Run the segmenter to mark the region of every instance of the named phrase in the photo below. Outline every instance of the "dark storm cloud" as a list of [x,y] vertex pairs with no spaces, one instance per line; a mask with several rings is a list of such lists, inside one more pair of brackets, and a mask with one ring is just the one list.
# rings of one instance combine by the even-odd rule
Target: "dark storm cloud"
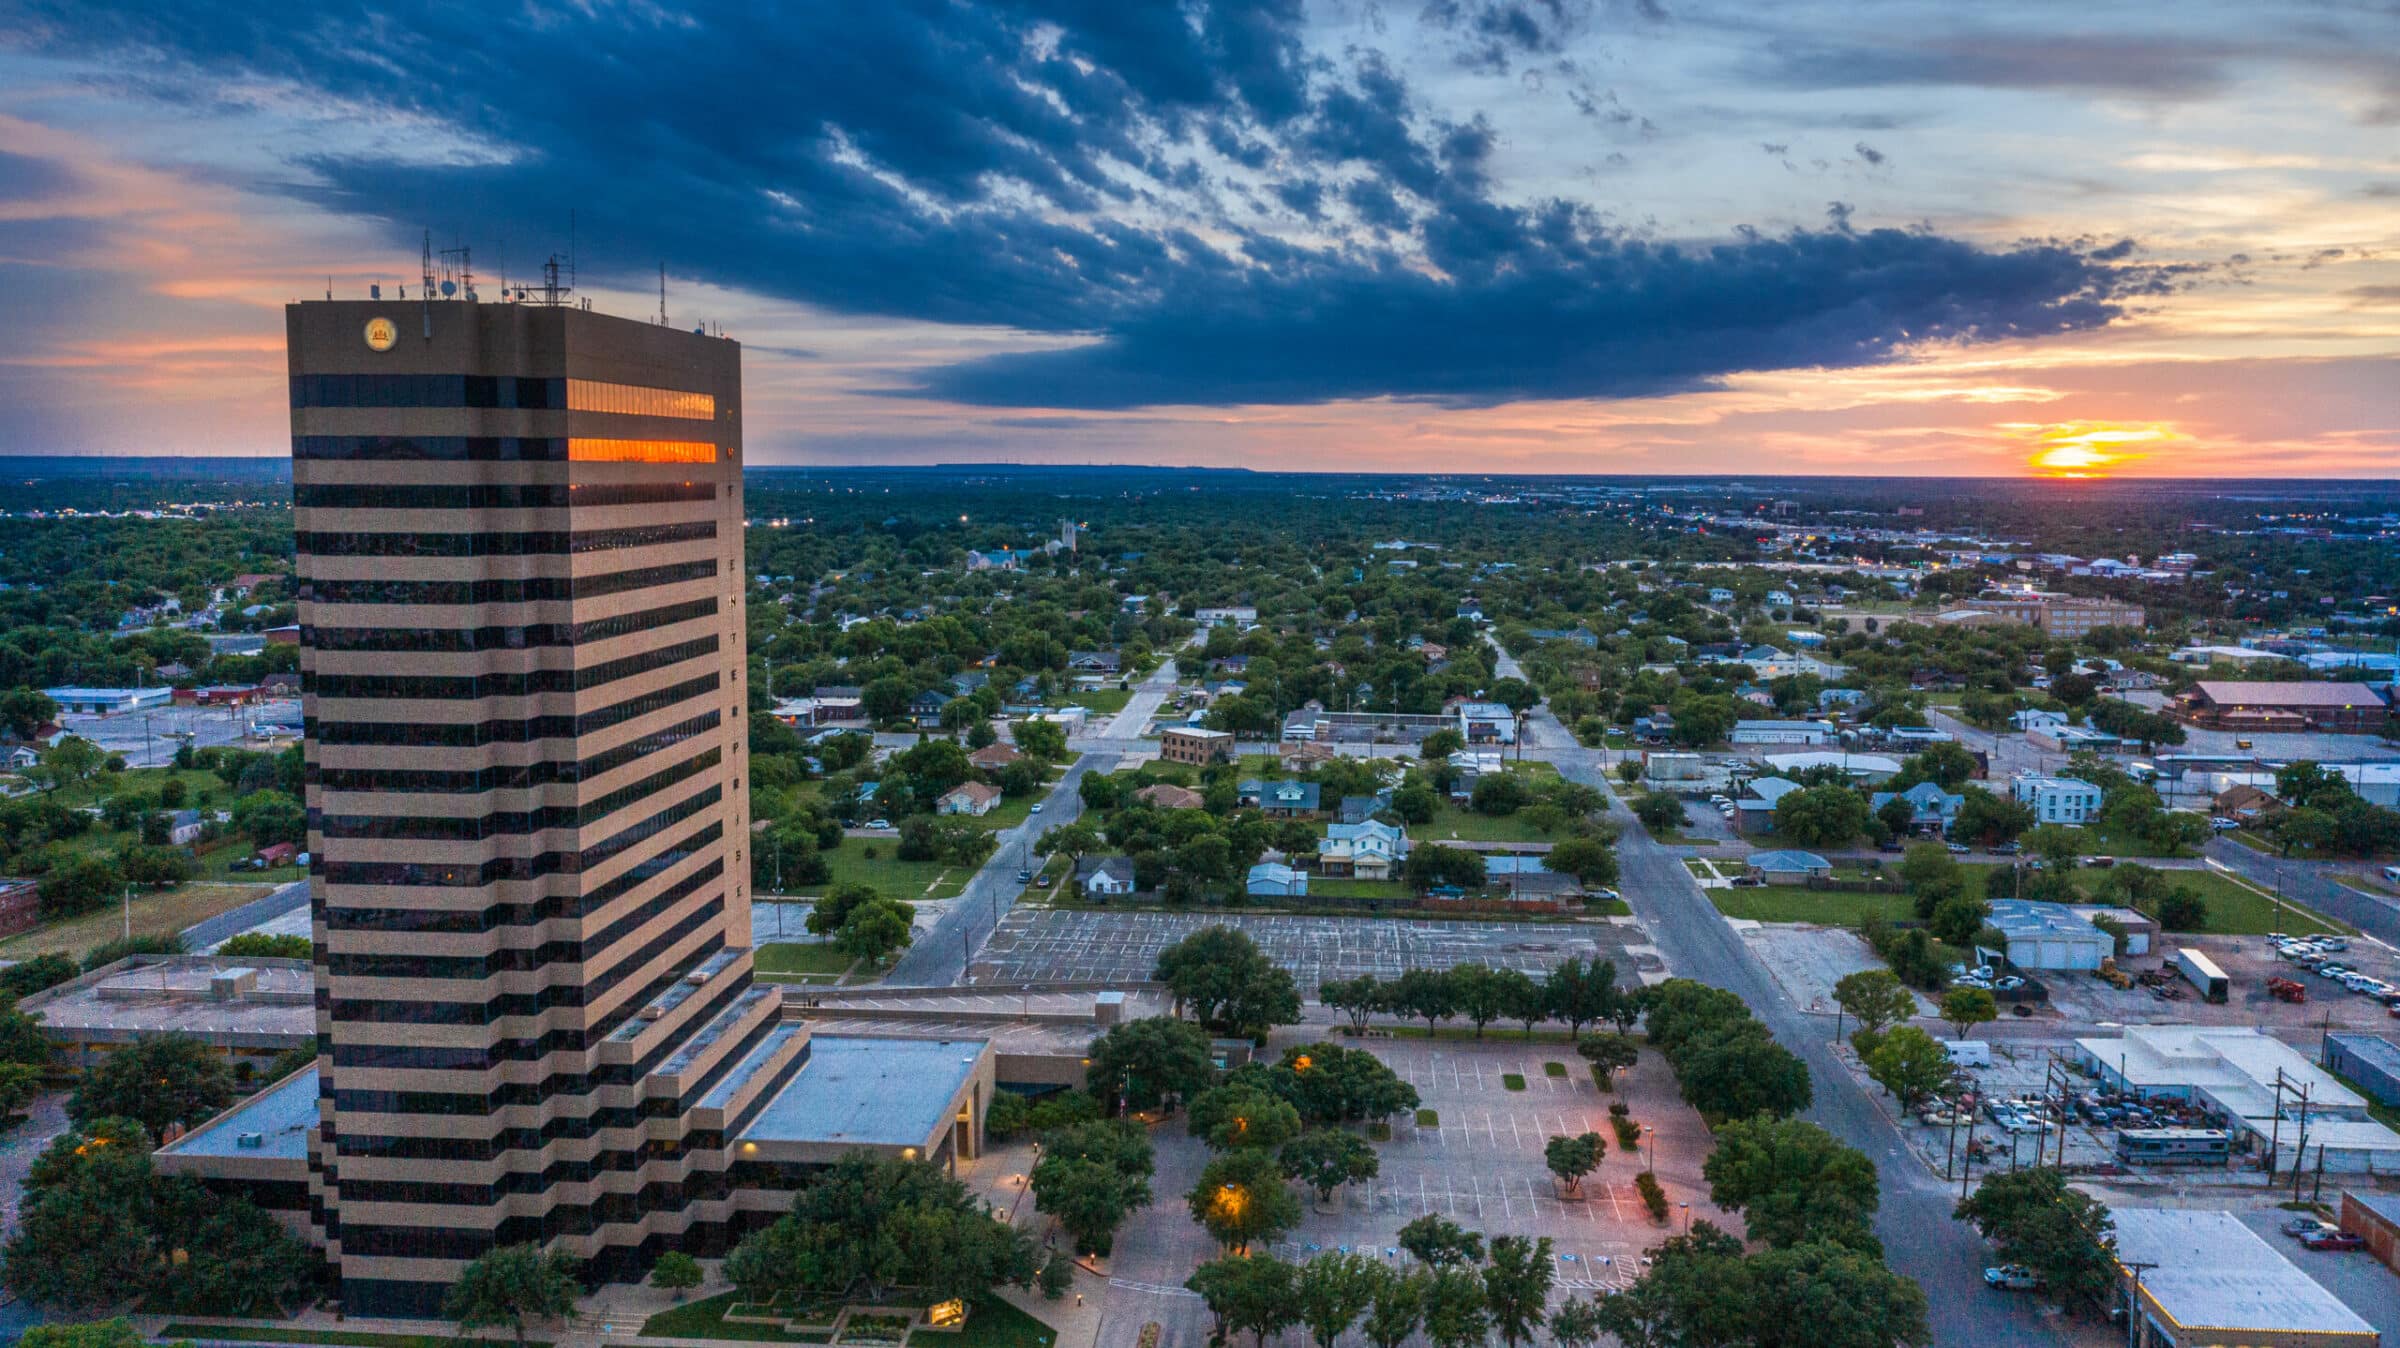
[[1883,166],[1888,161],[1888,155],[1863,141],[1858,141],[1854,147],[1854,152],[1869,165],[1877,167]]
[[1234,402],[1286,403],[1396,395],[1463,406],[1533,398],[1638,396],[1708,387],[1728,372],[1879,362],[1909,339],[2039,336],[2096,324],[2112,312],[2104,298],[2087,293],[2092,271],[2076,253],[2052,247],[1995,255],[1937,237],[1887,230],[1848,234],[1805,234],[1697,250],[1616,243],[1567,230],[1547,245],[1522,221],[1521,251],[1477,286],[1448,282],[1403,268],[1320,267],[1293,274],[1246,274],[1230,292],[1167,294],[1151,311],[1090,347],[991,357],[934,373],[919,391],[931,396],[985,404],[1119,408],[1185,402],[1197,387]]
[[[1854,229],[1844,207],[1829,230],[1686,249],[1628,239],[1573,201],[1502,202],[1489,179],[1496,134],[1472,112],[1432,107],[1372,51],[1330,60],[1303,45],[1299,0],[1194,0],[1174,7],[1107,0],[890,0],[869,6],[734,4],[674,15],[643,9],[419,5],[403,21],[364,0],[329,0],[300,21],[279,8],[228,3],[81,5],[50,0],[0,33],[0,41],[105,63],[125,83],[196,101],[285,86],[283,106],[331,97],[436,123],[490,146],[499,162],[435,162],[379,150],[312,159],[309,193],[332,209],[377,221],[412,249],[419,222],[466,222],[474,235],[515,241],[564,240],[567,211],[576,210],[585,273],[641,287],[656,263],[708,283],[852,313],[1092,337],[1090,345],[935,369],[902,393],[1008,406],[1111,407],[1397,397],[1484,404],[1528,397],[1614,397],[1698,387],[1734,371],[1882,361],[1911,341],[2034,335],[2104,324],[2125,282],[2068,246],[2029,246],[2000,254],[1929,234]],[[1222,216],[1221,200],[1266,200],[1311,217],[1304,244]],[[1460,21],[1530,40],[1497,5],[1460,4]],[[1206,150],[1274,178],[1214,181]],[[1523,0],[1538,25],[1576,20],[1581,7]]]

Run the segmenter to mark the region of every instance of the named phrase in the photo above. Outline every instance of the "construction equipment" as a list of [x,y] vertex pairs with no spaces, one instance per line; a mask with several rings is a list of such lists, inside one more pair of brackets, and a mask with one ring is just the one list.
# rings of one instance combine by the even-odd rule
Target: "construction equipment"
[[2278,977],[2271,977],[2266,982],[2267,991],[2277,1000],[2288,1003],[2301,1004],[2307,1001],[2306,987],[2294,980]]
[[2103,957],[2099,967],[2093,971],[2095,977],[2100,979],[2119,989],[2130,989],[2135,982],[2132,976],[2119,969],[2113,956]]

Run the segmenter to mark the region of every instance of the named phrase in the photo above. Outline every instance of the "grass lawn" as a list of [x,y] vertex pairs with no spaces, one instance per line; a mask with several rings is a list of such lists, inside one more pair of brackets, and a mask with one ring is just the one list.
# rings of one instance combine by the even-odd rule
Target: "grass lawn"
[[1033,793],[1014,798],[1005,798],[982,817],[966,817],[968,822],[991,831],[998,831],[1014,827],[1030,818],[1032,806],[1046,801],[1050,786],[1064,775],[1064,767],[1052,769],[1045,778],[1042,788]]
[[54,797],[60,804],[71,808],[93,805],[121,792],[142,792],[156,795],[169,780],[180,780],[185,788],[184,808],[195,808],[205,798],[218,806],[229,807],[239,793],[214,773],[202,770],[160,767],[156,768],[130,768],[121,773],[98,773],[81,783],[59,789]]
[[2268,856],[2280,856],[2281,849],[2279,845],[2265,836],[2246,829],[2239,829],[2220,835],[2226,837],[2237,844]]
[[650,1317],[640,1331],[643,1337],[710,1339],[781,1343],[826,1343],[830,1336],[826,1334],[803,1335],[788,1333],[778,1326],[724,1321],[723,1314],[738,1298],[738,1292],[728,1292],[684,1304]]
[[[872,885],[884,896],[905,900],[953,897],[962,891],[976,868],[937,862],[898,861],[893,855],[899,844],[896,838],[864,838],[845,836],[835,851],[822,854],[829,866],[827,885],[797,887],[791,892],[802,895],[819,894],[832,885],[855,882]],[[871,859],[865,853],[870,847],[879,854]]]
[[1632,914],[1629,903],[1620,897],[1619,899],[1590,899],[1585,901],[1585,911],[1588,915],[1625,916]]
[[1056,1331],[1049,1324],[997,1297],[987,1296],[976,1300],[964,1325],[956,1331],[918,1330],[909,1335],[908,1348],[1018,1348],[1048,1348],[1056,1339]]
[[1505,1089],[1512,1092],[1521,1092],[1527,1089],[1526,1080],[1522,1074],[1512,1072],[1502,1074],[1502,1082]]
[[1653,840],[1665,845],[1713,848],[1722,845],[1730,845],[1727,840],[1704,836],[1694,836],[1677,829],[1651,830]]
[[[228,884],[195,881],[166,891],[136,892],[131,905],[133,933],[137,936],[168,935],[268,894],[272,886],[253,883]],[[124,934],[124,911],[121,901],[104,903],[100,910],[48,925],[0,941],[0,958],[19,959],[36,953],[59,952],[77,955]]]
[[1121,712],[1129,702],[1132,694],[1128,689],[1101,689],[1063,695],[1058,700],[1060,704],[1082,706],[1096,713],[1111,715]]
[[1873,914],[1896,920],[1914,918],[1913,900],[1906,894],[1875,894],[1839,891],[1814,891],[1798,886],[1769,886],[1750,888],[1722,888],[1705,891],[1721,912],[1731,917],[1766,922],[1809,922],[1827,925],[1855,926]]
[[1545,1075],[1556,1078],[1563,1078],[1569,1075],[1565,1064],[1554,1061],[1546,1061],[1545,1066]]
[[[337,1345],[348,1345],[354,1348],[515,1348],[513,1339],[464,1339],[443,1335],[393,1335],[360,1331],[316,1330],[270,1326],[223,1325],[194,1322],[177,1322],[166,1325],[157,1337],[172,1341],[205,1339]],[[549,1348],[550,1340],[527,1339],[528,1348]]]
[[1438,1112],[1429,1108],[1420,1108],[1415,1113],[1415,1122],[1418,1127],[1425,1128],[1435,1128],[1440,1126]]
[[2188,886],[2198,893],[2208,908],[2208,934],[2259,935],[2273,930],[2298,934],[2321,933],[2350,933],[2350,928],[2291,903],[2278,904],[2271,892],[2261,891],[2231,877],[2212,871],[2178,871],[2168,872],[2170,885]]
[[1429,824],[1409,829],[1413,840],[1439,842],[1453,840],[1492,842],[1547,842],[1550,836],[1534,826],[1521,811],[1510,815],[1491,816],[1460,808],[1447,801],[1442,801]]
[[760,975],[788,975],[838,977],[853,967],[856,961],[829,943],[778,943],[759,945],[755,955],[755,968]]

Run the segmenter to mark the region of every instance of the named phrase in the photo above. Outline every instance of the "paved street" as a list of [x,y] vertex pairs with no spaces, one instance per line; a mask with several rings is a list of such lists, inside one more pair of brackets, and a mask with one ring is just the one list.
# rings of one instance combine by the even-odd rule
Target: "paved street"
[[[1760,961],[1709,902],[1675,852],[1652,841],[1619,800],[1611,809],[1623,832],[1619,850],[1623,892],[1673,973],[1733,991],[1747,1003],[1783,1044],[1803,1056],[1815,1084],[1815,1105],[1804,1115],[1875,1160],[1883,1176],[1883,1201],[1876,1225],[1892,1268],[1920,1281],[1928,1295],[1935,1344],[2063,1344],[2058,1322],[2027,1300],[1993,1292],[1979,1278],[1988,1250],[1973,1230],[1949,1217],[1956,1194],[1906,1156],[1898,1130],[1876,1101],[1837,1064],[1825,1041],[1830,1028],[1805,1015],[1786,998]],[[1575,781],[1602,786],[1611,752],[1581,748],[1545,707],[1528,718],[1529,746]]]

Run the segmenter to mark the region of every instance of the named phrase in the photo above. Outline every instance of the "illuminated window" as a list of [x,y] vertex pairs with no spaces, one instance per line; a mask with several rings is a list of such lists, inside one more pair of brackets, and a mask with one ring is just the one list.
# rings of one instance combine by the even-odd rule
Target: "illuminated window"
[[670,417],[697,420],[713,420],[715,413],[714,395],[570,378],[567,382],[568,406],[570,410]]
[[573,438],[569,440],[569,459],[579,461],[680,463],[710,463],[716,461],[716,447],[712,442]]

